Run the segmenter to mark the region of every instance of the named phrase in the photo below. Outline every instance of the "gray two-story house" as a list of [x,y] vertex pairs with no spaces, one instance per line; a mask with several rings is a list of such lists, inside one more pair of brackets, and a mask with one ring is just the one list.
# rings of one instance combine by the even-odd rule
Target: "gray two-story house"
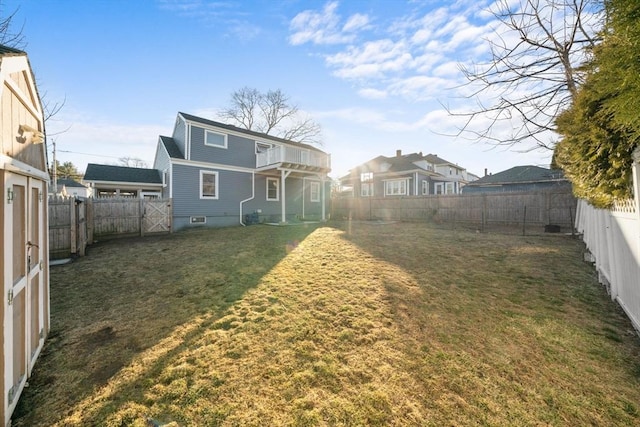
[[325,220],[329,201],[330,182],[326,175],[330,172],[330,156],[316,147],[283,139],[183,113],[178,113],[172,135],[159,137],[153,168],[160,171],[163,184],[162,197],[173,198],[173,228],[177,230],[193,226],[219,226],[246,225],[258,222],[281,223],[304,220]]

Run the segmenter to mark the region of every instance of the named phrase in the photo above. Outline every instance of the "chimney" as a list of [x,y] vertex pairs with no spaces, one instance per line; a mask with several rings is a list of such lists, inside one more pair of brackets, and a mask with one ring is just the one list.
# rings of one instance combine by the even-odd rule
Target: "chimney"
[[484,170],[484,176],[487,176],[488,171],[486,167]]
[[401,157],[402,155],[402,150],[398,149],[397,151],[396,149],[396,155],[397,157]]

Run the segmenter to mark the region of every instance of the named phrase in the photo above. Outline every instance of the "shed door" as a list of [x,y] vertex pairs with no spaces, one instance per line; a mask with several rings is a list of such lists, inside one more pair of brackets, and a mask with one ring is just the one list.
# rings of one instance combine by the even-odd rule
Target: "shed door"
[[6,394],[4,402],[7,408],[14,406],[35,360],[41,349],[44,341],[44,292],[43,267],[45,220],[44,185],[42,181],[24,176],[6,172],[5,188],[5,215],[4,228],[5,244],[10,245],[5,254],[4,324],[5,388]]

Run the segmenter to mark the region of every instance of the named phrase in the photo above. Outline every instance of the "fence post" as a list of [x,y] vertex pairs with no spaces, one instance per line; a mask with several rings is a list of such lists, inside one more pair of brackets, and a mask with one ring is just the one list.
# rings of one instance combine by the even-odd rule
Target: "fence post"
[[523,226],[522,233],[524,237],[526,233],[526,213],[527,209],[526,205],[524,205],[523,222]]
[[144,198],[140,198],[138,206],[139,206],[139,218],[140,236],[144,238],[144,208],[145,210],[144,203]]
[[74,198],[69,198],[68,204],[69,202],[70,220],[70,253],[73,254],[77,253],[77,226],[78,228],[75,200]]
[[86,212],[87,234],[87,240],[88,244],[93,244],[94,226],[93,198],[87,198],[85,202],[86,206]]

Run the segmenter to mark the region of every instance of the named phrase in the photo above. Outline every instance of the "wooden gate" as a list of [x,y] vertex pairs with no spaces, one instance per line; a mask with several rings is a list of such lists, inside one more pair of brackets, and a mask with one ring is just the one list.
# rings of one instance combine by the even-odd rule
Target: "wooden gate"
[[171,231],[171,221],[172,217],[171,200],[155,199],[146,199],[142,201],[142,220],[141,235],[150,233],[169,232]]

